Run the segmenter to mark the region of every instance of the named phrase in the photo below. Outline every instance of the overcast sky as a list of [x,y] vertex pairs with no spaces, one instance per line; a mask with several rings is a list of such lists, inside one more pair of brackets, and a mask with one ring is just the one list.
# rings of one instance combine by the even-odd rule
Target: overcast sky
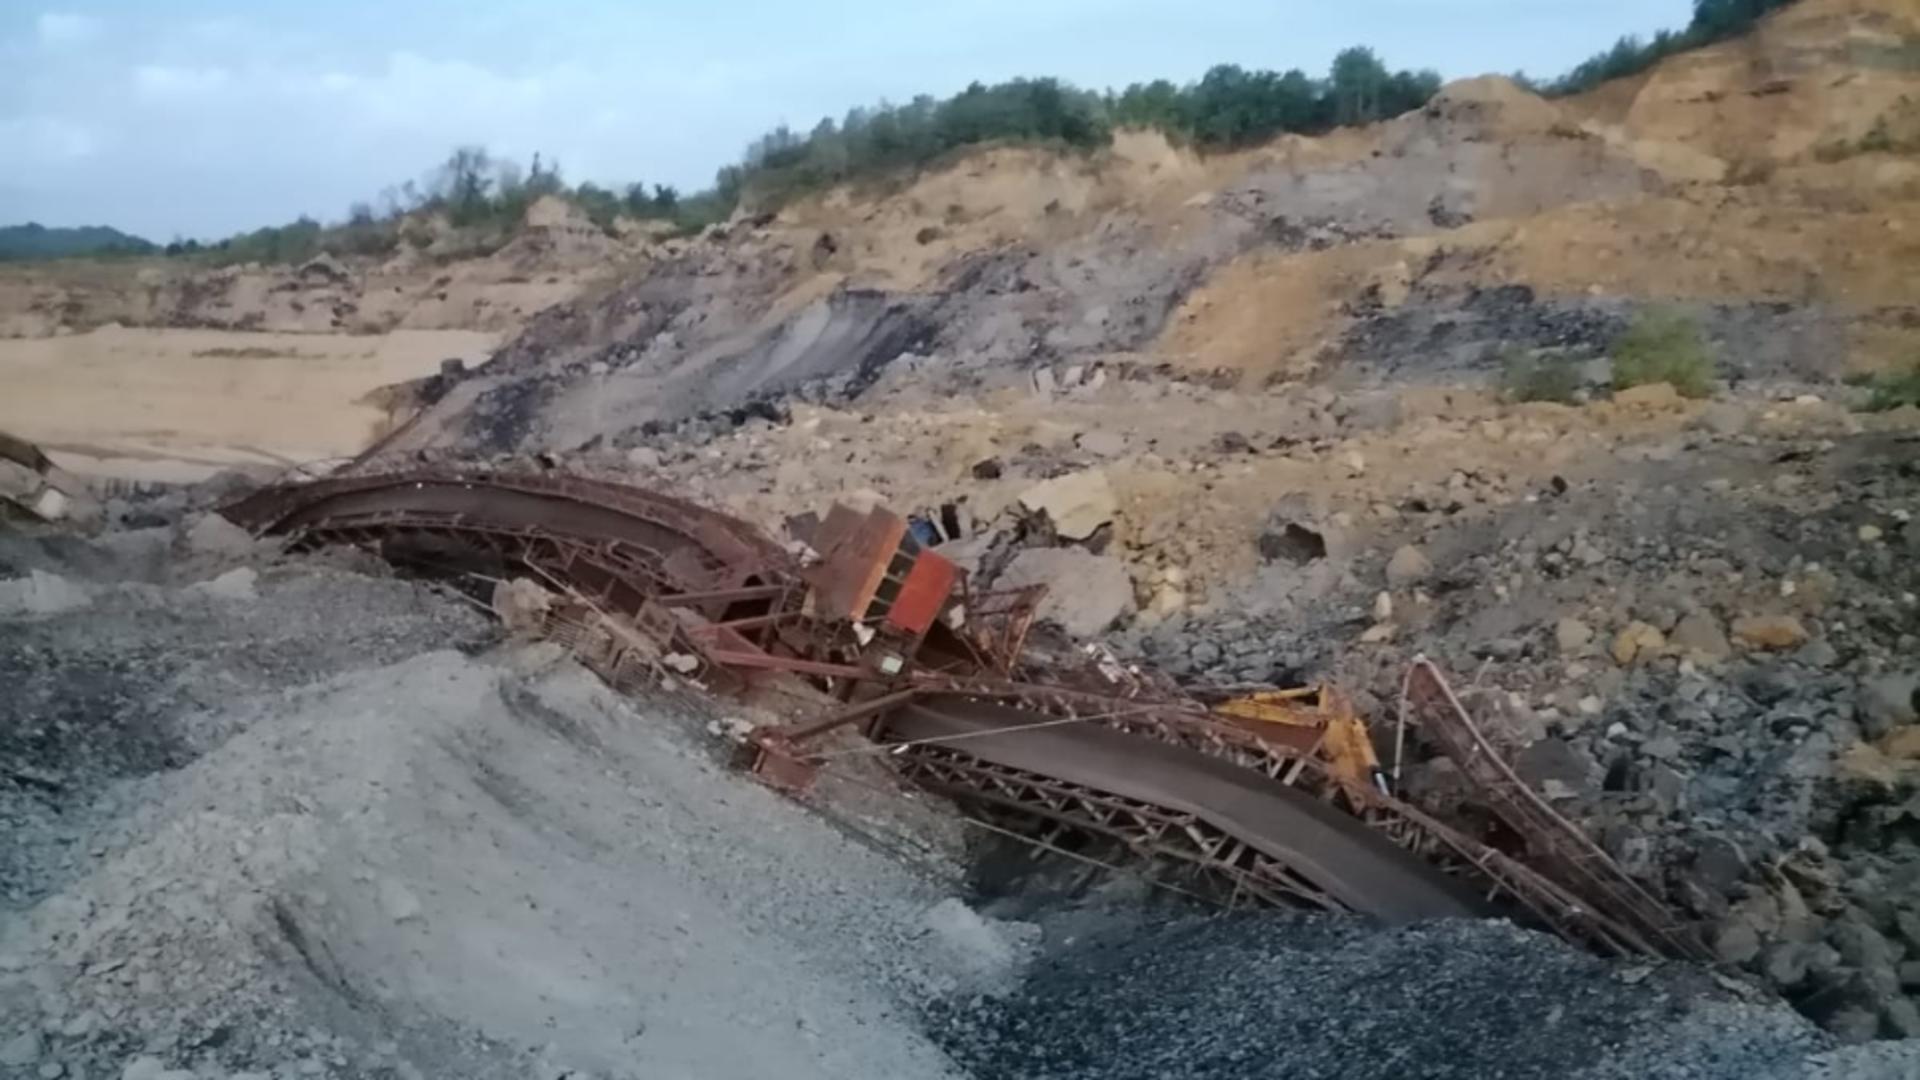
[[307,213],[328,220],[397,181],[421,176],[455,144],[478,143],[523,161],[536,151],[559,160],[568,180],[664,182],[696,190],[758,134],[783,121],[801,130],[852,105],[952,93],[970,81],[1050,74],[1095,89],[1159,76],[1189,81],[1217,62],[1322,73],[1339,47],[1370,43],[1392,67],[1435,68],[1448,78],[1518,68],[1555,75],[1623,34],[1685,24],[1690,0],[976,0],[939,4],[909,0],[644,2],[336,0],[294,3],[283,0],[113,0],[40,8],[31,0],[5,0],[0,11],[0,225],[34,219],[49,225],[110,224],[162,241],[178,236],[214,237]]

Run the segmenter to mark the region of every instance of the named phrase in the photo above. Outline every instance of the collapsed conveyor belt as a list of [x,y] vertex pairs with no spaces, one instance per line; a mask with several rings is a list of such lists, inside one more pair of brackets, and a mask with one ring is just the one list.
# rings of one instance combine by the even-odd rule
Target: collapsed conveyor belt
[[1147,740],[1094,724],[1035,726],[1046,716],[949,694],[908,704],[886,716],[875,737],[904,744],[898,757],[910,776],[955,799],[996,802],[1012,813],[1044,817],[1083,832],[1104,832],[1143,853],[1189,862],[1206,872],[1227,874],[1236,888],[1367,914],[1388,923],[1487,914],[1492,909],[1459,882],[1431,868],[1354,817],[1292,787],[1188,748]]
[[[818,560],[807,565],[748,523],[670,496],[578,476],[437,468],[270,487],[223,511],[256,533],[280,533],[299,546],[345,543],[370,547],[395,563],[458,571],[466,580],[529,573],[563,596],[544,628],[617,686],[658,673],[664,660],[692,660],[696,678],[739,686],[756,672],[788,672],[854,705],[822,720],[756,732],[762,779],[797,790],[817,768],[799,742],[857,721],[898,750],[889,756],[909,778],[985,816],[1000,815],[1057,834],[1104,837],[1149,860],[1227,886],[1228,896],[1362,912],[1388,922],[1486,913],[1499,908],[1605,953],[1699,956],[1700,948],[1660,905],[1574,827],[1526,800],[1512,777],[1470,759],[1463,767],[1489,787],[1492,807],[1535,851],[1515,854],[1327,769],[1312,738],[1302,744],[1214,713],[1173,689],[1101,663],[1014,675],[1035,596],[972,593],[945,560],[920,548],[899,518],[876,508],[865,518],[835,508]],[[1435,670],[1409,685],[1413,712],[1457,755],[1490,755]]]

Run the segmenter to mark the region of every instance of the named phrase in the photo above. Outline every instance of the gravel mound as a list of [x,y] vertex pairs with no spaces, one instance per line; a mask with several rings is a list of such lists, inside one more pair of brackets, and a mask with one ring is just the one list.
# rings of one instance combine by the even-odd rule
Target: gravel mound
[[145,582],[58,581],[85,602],[49,613],[21,612],[0,621],[0,828],[10,841],[0,845],[0,911],[23,907],[90,869],[97,857],[86,838],[102,822],[132,811],[123,782],[180,768],[228,736],[236,719],[230,707],[255,695],[271,696],[346,671],[395,662],[428,648],[484,642],[492,633],[478,614],[414,583],[307,566],[277,570],[255,580],[254,597],[235,599],[195,583],[175,588]]
[[951,1005],[930,1021],[934,1034],[979,1080],[1094,1080],[1285,1077],[1291,1080],[1350,1078],[1728,1078],[1808,1076],[1807,1056],[1830,1048],[1827,1036],[1784,1006],[1741,1001],[1700,972],[1679,966],[1617,966],[1572,950],[1556,940],[1496,922],[1448,922],[1386,932],[1328,918],[1248,915],[1189,919],[1087,937],[1041,964],[1016,996]]
[[121,799],[130,809],[87,840],[102,855],[92,871],[5,925],[0,941],[0,1042],[38,1031],[43,1061],[111,1076],[146,1055],[167,1069],[293,1071],[300,1075],[557,1076],[949,1076],[943,1055],[918,1035],[909,1004],[974,977],[977,962],[946,933],[939,948],[918,948],[954,916],[941,891],[905,867],[726,770],[676,717],[634,707],[567,662],[530,674],[514,668],[558,660],[541,649],[491,662],[442,651],[241,704],[228,718],[233,734],[183,769],[137,782]]

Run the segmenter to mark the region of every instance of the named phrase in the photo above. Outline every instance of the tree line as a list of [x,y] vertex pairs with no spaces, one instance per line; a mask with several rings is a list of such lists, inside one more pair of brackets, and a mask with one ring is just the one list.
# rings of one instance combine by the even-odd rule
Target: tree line
[[459,146],[421,181],[410,181],[384,190],[377,201],[354,202],[344,221],[326,225],[306,215],[289,224],[252,230],[208,244],[179,239],[163,248],[166,255],[199,257],[218,263],[300,263],[322,254],[385,256],[408,244],[424,248],[437,239],[422,219],[439,215],[456,230],[448,256],[482,253],[500,247],[520,229],[528,209],[541,197],[554,196],[579,208],[591,222],[611,234],[619,218],[670,223],[677,229],[695,228],[725,216],[733,207],[717,208],[712,192],[685,198],[671,185],[630,182],[617,190],[586,182],[568,186],[558,164],[536,154],[527,168],[478,146]]
[[[1251,146],[1283,133],[1317,134],[1341,126],[1371,123],[1424,106],[1442,83],[1435,71],[1391,70],[1369,47],[1355,46],[1336,54],[1325,77],[1220,64],[1184,86],[1162,79],[1102,92],[1079,89],[1054,78],[1019,78],[990,85],[977,82],[945,100],[922,94],[905,103],[854,108],[841,119],[824,118],[803,135],[782,124],[750,144],[739,162],[719,169],[712,188],[683,198],[672,186],[634,183],[614,188],[563,182],[558,164],[536,157],[526,170],[479,147],[459,147],[421,183],[410,182],[384,191],[378,204],[357,203],[344,222],[326,227],[306,216],[289,225],[260,229],[205,246],[189,241],[168,245],[168,254],[210,253],[219,261],[299,262],[323,252],[378,255],[433,239],[416,225],[423,214],[440,214],[466,237],[461,254],[497,247],[511,237],[536,199],[549,195],[565,199],[610,233],[619,217],[666,222],[683,233],[726,219],[740,205],[768,211],[808,191],[920,169],[959,149],[989,142],[1051,145],[1084,151],[1106,146],[1118,128],[1149,128],[1205,151]],[[1577,93],[1607,80],[1637,73],[1666,56],[1735,36],[1790,0],[1696,0],[1686,29],[1625,38],[1556,79],[1538,84],[1519,73],[1514,77],[1549,96]]]
[[1536,85],[1521,75],[1520,80],[1549,96],[1563,96],[1582,92],[1610,80],[1641,73],[1665,57],[1704,46],[1744,33],[1762,16],[1795,0],[1696,0],[1688,27],[1678,31],[1661,30],[1645,40],[1636,35],[1623,36],[1610,48],[1586,60],[1558,78]]
[[991,141],[1050,144],[1086,150],[1108,144],[1116,127],[1157,128],[1176,140],[1212,150],[1255,144],[1283,132],[1317,133],[1339,126],[1377,121],[1423,105],[1441,86],[1437,72],[1390,71],[1369,47],[1354,47],[1337,54],[1326,78],[1313,78],[1300,71],[1249,71],[1235,65],[1217,65],[1196,82],[1181,87],[1164,79],[1103,93],[1078,89],[1053,78],[1025,78],[989,85],[976,82],[945,101],[922,95],[905,104],[852,109],[842,120],[824,119],[803,136],[782,125],[750,145],[741,163],[722,170],[715,190],[760,206],[775,206],[799,193],[925,165],[956,149]]

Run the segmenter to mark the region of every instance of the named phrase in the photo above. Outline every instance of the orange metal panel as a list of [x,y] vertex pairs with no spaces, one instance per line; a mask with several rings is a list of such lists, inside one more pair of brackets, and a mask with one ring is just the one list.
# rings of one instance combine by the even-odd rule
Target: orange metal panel
[[925,633],[951,596],[958,573],[956,565],[945,557],[924,550],[916,558],[886,619],[889,623],[917,637]]
[[807,574],[816,591],[816,609],[821,616],[833,619],[858,619],[863,617],[906,528],[906,521],[878,507],[844,532],[840,531],[853,522],[836,506],[821,530],[833,537],[828,547],[818,549],[823,560]]

